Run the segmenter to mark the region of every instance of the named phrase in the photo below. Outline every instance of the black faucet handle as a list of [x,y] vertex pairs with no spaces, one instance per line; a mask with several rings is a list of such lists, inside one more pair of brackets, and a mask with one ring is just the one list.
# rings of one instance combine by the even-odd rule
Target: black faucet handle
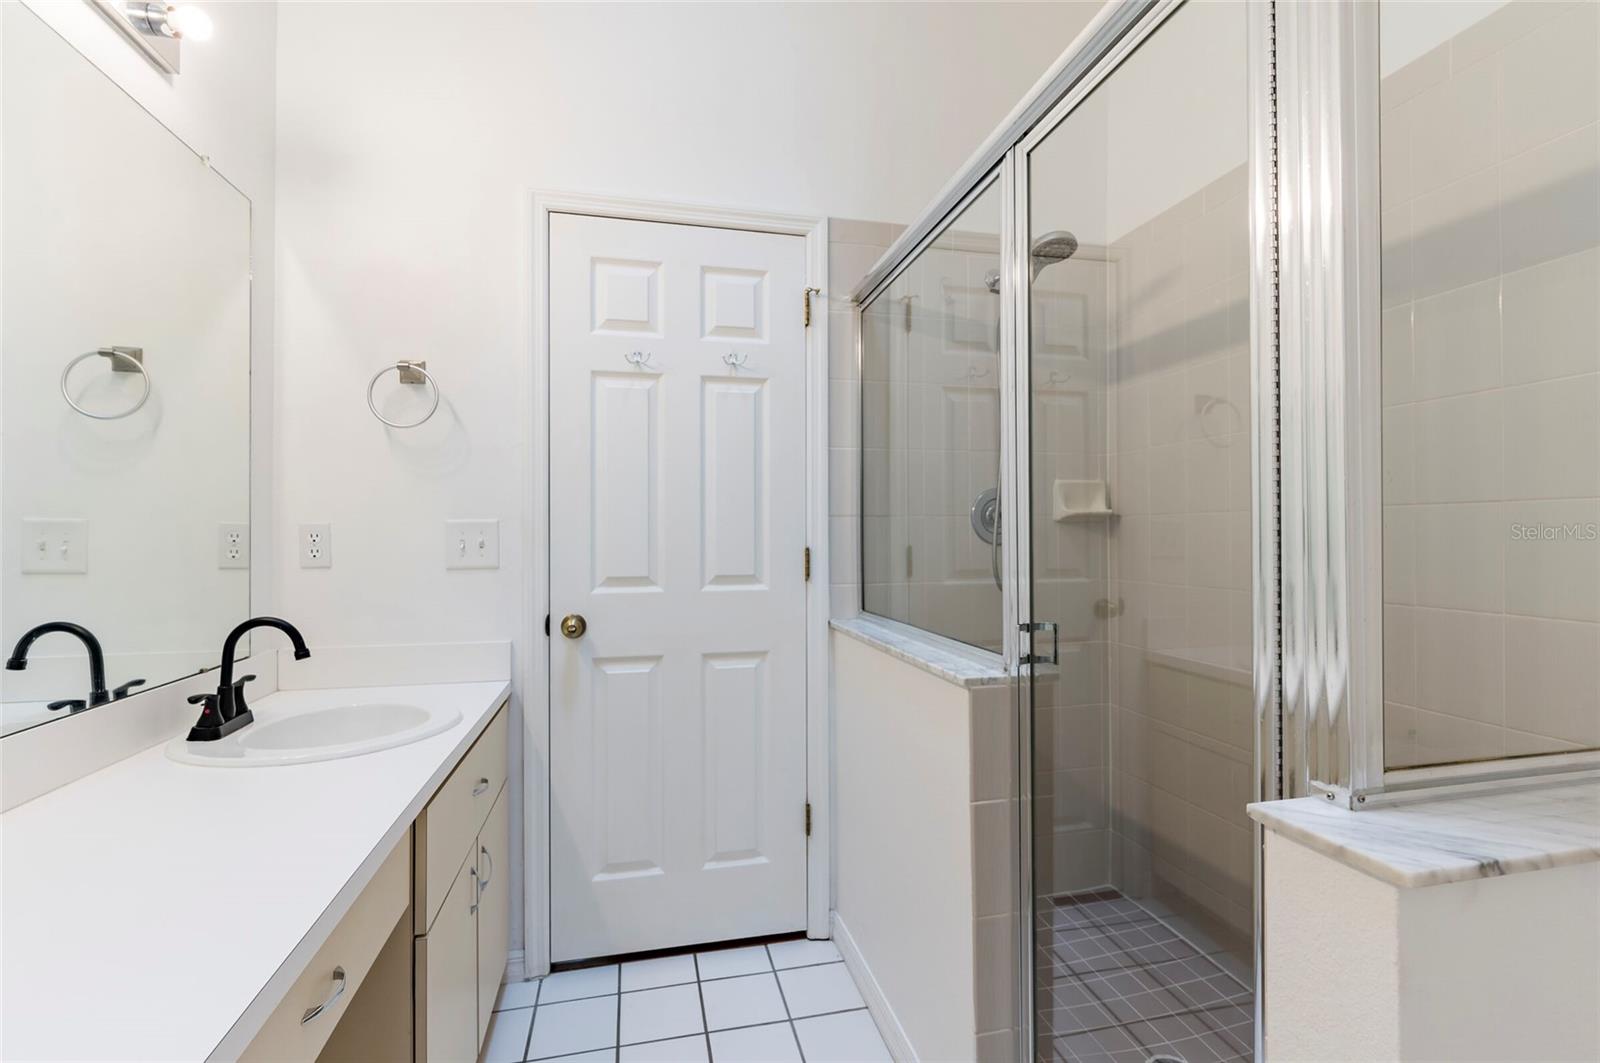
[[248,708],[244,695],[244,686],[258,677],[252,673],[241,677],[232,683],[232,716],[237,717],[248,712]]
[[55,701],[48,703],[47,708],[52,711],[60,710],[64,708],[73,714],[86,708],[86,702],[82,699],[67,699]]
[[214,693],[198,693],[188,697],[186,701],[190,704],[200,704],[204,703],[207,710],[211,711],[216,709],[217,695]]
[[134,687],[145,685],[146,680],[142,678],[136,678],[116,687],[112,691],[113,698],[118,700],[127,697]]

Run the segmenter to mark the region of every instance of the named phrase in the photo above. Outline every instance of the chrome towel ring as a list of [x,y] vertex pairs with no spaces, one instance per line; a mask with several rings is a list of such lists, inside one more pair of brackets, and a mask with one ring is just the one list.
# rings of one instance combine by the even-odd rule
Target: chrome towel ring
[[[142,363],[143,348],[125,347],[104,347],[86,352],[70,360],[64,368],[60,378],[60,390],[64,399],[73,410],[88,418],[105,421],[126,418],[141,409],[151,395],[151,380]],[[81,362],[97,355],[111,360],[113,372],[137,372],[141,378],[143,389],[137,401],[128,409],[113,413],[95,413],[79,405],[73,398],[68,387],[68,381],[71,371]]]
[[[367,391],[367,403],[372,414],[386,426],[397,429],[415,428],[429,420],[437,410],[441,397],[440,389],[436,381],[427,370],[425,361],[402,361],[383,367],[370,379]],[[405,384],[431,387],[434,399],[427,411],[418,420],[410,422],[396,422],[385,417],[378,411],[373,397],[376,384],[383,375],[391,371],[396,372],[401,382]]]

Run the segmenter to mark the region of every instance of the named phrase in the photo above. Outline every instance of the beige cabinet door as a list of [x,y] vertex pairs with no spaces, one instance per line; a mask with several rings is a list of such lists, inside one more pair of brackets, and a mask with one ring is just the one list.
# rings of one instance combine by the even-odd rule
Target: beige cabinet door
[[509,919],[509,828],[507,788],[503,788],[479,836],[477,852],[479,897],[477,919],[477,1032],[480,1046],[486,1035],[492,1012],[505,971],[508,951]]
[[428,934],[416,939],[417,1045],[427,1063],[470,1063],[477,1058],[478,1036],[477,1005],[477,877],[474,859],[467,859],[451,885]]

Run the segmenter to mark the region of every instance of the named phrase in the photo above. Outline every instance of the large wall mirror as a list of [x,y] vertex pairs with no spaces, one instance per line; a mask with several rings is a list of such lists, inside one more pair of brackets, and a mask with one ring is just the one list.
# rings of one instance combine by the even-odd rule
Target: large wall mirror
[[251,204],[243,194],[23,5],[3,4],[3,252],[0,384],[3,393],[0,511],[0,634],[9,663],[0,674],[0,735],[103,706],[215,665],[224,635],[249,612]]

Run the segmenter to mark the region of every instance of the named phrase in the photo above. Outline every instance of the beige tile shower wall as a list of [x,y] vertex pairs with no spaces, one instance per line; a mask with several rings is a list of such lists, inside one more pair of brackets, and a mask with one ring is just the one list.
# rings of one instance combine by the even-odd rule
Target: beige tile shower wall
[[1393,767],[1600,747],[1600,179],[1600,5],[1522,2],[1501,9],[1384,79],[1381,109],[1383,266],[1384,658],[1386,763]]
[[1214,925],[1247,934],[1252,920],[1252,833],[1246,816],[1253,748],[1250,683],[1251,571],[1246,177],[1242,165],[1111,243],[1113,311],[1112,502],[1119,514],[1111,540],[1111,736],[1116,778],[1111,815],[1113,882],[1132,896],[1154,898],[1187,915],[1209,916]]
[[851,617],[858,612],[860,569],[861,461],[860,384],[851,294],[856,286],[903,230],[903,225],[835,218],[829,220],[829,250],[827,308],[829,344],[830,569],[831,617]]

